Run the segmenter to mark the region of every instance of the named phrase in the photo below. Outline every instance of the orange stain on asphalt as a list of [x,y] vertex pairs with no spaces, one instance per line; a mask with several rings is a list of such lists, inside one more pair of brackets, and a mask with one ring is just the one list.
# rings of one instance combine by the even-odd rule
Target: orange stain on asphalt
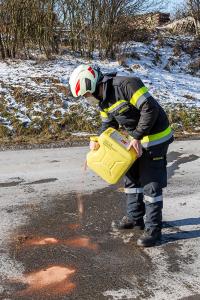
[[49,238],[40,238],[30,239],[25,242],[26,245],[45,245],[54,244],[58,244],[59,242],[59,240],[58,239],[47,237]]
[[45,296],[57,295],[62,294],[68,294],[72,292],[76,286],[75,284],[71,282],[70,277],[71,275],[75,273],[75,269],[59,266],[54,266],[34,272],[33,273],[25,274],[22,282],[29,285],[28,286],[27,288],[16,293],[20,296],[27,296],[33,294],[37,292],[41,293]]
[[68,224],[67,227],[72,230],[76,230],[76,229],[80,228],[80,224],[73,223],[75,224]]
[[91,250],[96,250],[98,249],[98,245],[97,244],[92,242],[90,238],[85,236],[83,237],[72,238],[65,240],[61,240],[53,238],[48,237],[44,238],[34,238],[26,240],[24,244],[26,246],[34,246],[51,245],[55,245],[59,244],[61,245],[65,245],[76,248],[85,248]]
[[96,250],[98,249],[98,245],[97,244],[92,242],[90,238],[86,237],[77,237],[79,238],[75,238],[69,239],[65,241],[64,240],[64,244],[72,247],[79,248],[86,248],[92,250]]

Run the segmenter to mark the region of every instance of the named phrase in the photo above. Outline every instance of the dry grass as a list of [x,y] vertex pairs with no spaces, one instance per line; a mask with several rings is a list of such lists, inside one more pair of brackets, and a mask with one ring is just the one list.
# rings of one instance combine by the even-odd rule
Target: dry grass
[[189,69],[192,75],[194,75],[198,72],[200,71],[200,58],[195,59],[190,65],[189,63]]
[[41,77],[31,77],[31,81],[32,79],[35,83],[39,84],[46,83],[53,83],[57,84],[55,83],[60,83],[60,80],[58,78],[52,77],[47,77],[43,76]]
[[92,117],[92,121],[88,121],[88,117],[91,117],[80,105],[75,105],[71,107],[71,111],[63,116],[61,115],[60,111],[55,111],[54,116],[58,117],[55,121],[51,119],[52,112],[51,110],[45,115],[41,113],[39,117],[35,118],[27,128],[17,118],[13,116],[9,118],[11,121],[13,128],[12,134],[5,126],[1,125],[0,130],[0,136],[1,144],[8,144],[12,143],[21,144],[37,144],[53,142],[58,141],[64,141],[72,138],[71,133],[74,132],[95,132],[97,129],[100,123],[99,115],[93,116]]
[[[0,124],[0,140],[2,145],[25,144],[46,144],[56,142],[69,141],[69,143],[75,140],[80,141],[88,138],[83,138],[75,137],[70,134],[73,132],[80,132],[84,131],[93,133],[97,131],[97,129],[100,125],[100,121],[98,115],[94,116],[92,121],[89,122],[85,114],[80,114],[85,111],[77,105],[75,105],[71,112],[62,117],[57,120],[52,120],[51,118],[35,119],[30,126],[26,128],[17,120],[13,120],[14,133],[12,133],[4,126]],[[189,108],[182,106],[177,106],[175,107],[165,107],[172,127],[175,133],[175,136],[182,137],[186,135],[190,136],[195,134],[200,135],[200,108]]]
[[170,123],[176,135],[180,136],[184,136],[184,132],[185,132],[193,134],[200,134],[200,109],[195,107],[188,108],[184,106],[178,105],[176,107],[170,108],[166,108]]
[[0,124],[0,139],[7,138],[9,138],[10,134],[9,128],[8,130],[6,126],[5,128],[5,126]]
[[[63,105],[62,97],[68,99],[70,105],[69,89],[64,85],[58,82],[58,79],[44,77],[42,78],[35,78],[37,84],[42,85],[47,79],[50,85],[46,86],[43,94],[40,89],[40,95],[35,91],[26,91],[23,87],[13,86],[4,86],[10,91],[10,95],[15,99],[17,103],[22,103],[27,109],[27,116],[32,120],[30,124],[22,123],[17,116],[19,110],[15,108],[7,109],[7,102],[4,94],[1,95],[0,108],[0,116],[10,121],[14,131],[11,131],[4,126],[0,124],[0,139],[1,145],[26,144],[45,144],[54,142],[71,141],[79,138],[72,136],[72,132],[82,132],[95,133],[100,126],[100,119],[98,113],[91,112],[78,103],[71,105],[69,110],[64,113],[60,110]],[[187,108],[183,106],[166,107],[169,116],[170,122],[177,135],[183,134],[185,131],[200,134],[200,126],[199,122],[200,118],[200,112],[198,108]],[[37,104],[42,111],[35,111],[33,107]],[[193,98],[189,95],[184,95],[188,100]],[[120,58],[125,60],[126,56]],[[136,69],[140,65],[135,65]]]

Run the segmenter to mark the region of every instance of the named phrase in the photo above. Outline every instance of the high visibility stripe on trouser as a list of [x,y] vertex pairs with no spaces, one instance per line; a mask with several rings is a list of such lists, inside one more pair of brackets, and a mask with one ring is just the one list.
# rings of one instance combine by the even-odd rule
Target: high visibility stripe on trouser
[[141,140],[142,146],[145,148],[149,148],[147,147],[153,146],[164,143],[165,142],[170,139],[173,135],[172,128],[171,130],[170,125],[168,128],[161,132],[151,135],[143,137],[143,139]]
[[124,191],[126,194],[136,194],[143,193],[143,188],[125,188]]
[[163,196],[162,195],[158,196],[152,197],[145,195],[144,196],[144,201],[146,202],[153,203],[162,202],[163,200]]

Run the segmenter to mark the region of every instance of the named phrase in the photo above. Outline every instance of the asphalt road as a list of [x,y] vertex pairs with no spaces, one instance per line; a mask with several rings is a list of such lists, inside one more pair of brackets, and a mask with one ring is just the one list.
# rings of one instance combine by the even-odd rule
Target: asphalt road
[[125,199],[122,190],[122,183],[116,186],[107,186],[104,182],[89,171],[84,171],[83,166],[87,147],[10,151],[0,152],[0,204],[1,208],[0,213],[0,299],[9,300],[73,299],[85,300],[108,299],[112,300],[131,299],[154,299],[158,300],[171,299],[200,299],[200,178],[199,174],[200,164],[200,140],[175,142],[170,147],[168,158],[168,168],[169,184],[165,191],[164,210],[164,224],[162,244],[153,248],[141,249],[136,246],[136,239],[142,233],[131,230],[120,232],[116,229],[115,222],[124,215]]

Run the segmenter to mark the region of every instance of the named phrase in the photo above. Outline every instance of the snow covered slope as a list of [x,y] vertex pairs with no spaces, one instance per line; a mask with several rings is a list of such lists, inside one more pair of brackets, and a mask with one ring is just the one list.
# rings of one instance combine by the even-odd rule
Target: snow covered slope
[[[124,54],[116,61],[110,61],[106,60],[102,61],[97,58],[90,61],[68,55],[56,58],[56,60],[40,62],[34,61],[0,61],[0,123],[11,132],[15,129],[16,124],[22,124],[24,128],[28,128],[32,125],[37,129],[38,126],[42,126],[44,119],[49,119],[55,122],[60,122],[72,112],[78,116],[76,118],[85,116],[90,121],[94,120],[95,111],[88,106],[84,99],[74,100],[68,96],[67,87],[69,76],[73,69],[81,63],[87,63],[100,66],[104,72],[116,71],[120,75],[139,76],[148,87],[150,91],[161,104],[165,106],[172,106],[183,105],[190,108],[193,107],[200,108],[200,71],[196,65],[194,70],[194,64],[200,62],[200,54],[198,50],[191,51],[192,43],[191,38],[184,37],[178,38],[173,37],[163,40],[156,40],[148,44],[132,42],[127,45],[122,45]],[[83,130],[88,129],[82,126]]]

